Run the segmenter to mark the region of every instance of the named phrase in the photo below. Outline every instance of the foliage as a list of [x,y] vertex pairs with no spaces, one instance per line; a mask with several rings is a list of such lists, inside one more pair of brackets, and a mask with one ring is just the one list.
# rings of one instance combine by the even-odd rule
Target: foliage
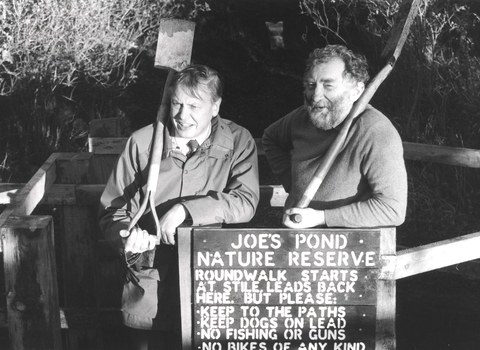
[[[3,24],[1,29],[2,47],[2,83],[0,87],[0,95],[9,95],[22,88],[27,82],[38,81],[51,84],[53,90],[60,86],[73,87],[82,79],[87,78],[96,84],[108,87],[114,84],[128,85],[129,81],[135,79],[136,57],[130,58],[140,51],[154,49],[161,17],[179,16],[187,3],[180,3],[169,0],[161,2],[152,0],[118,1],[106,0],[77,0],[69,1],[47,0],[9,0],[3,4]],[[117,82],[112,75],[116,69],[122,69],[123,77]],[[125,65],[130,61],[134,61],[130,66],[128,72]]]
[[[459,6],[452,2],[443,0],[424,0],[415,24],[411,30],[410,37],[400,58],[400,62],[392,73],[392,79],[382,96],[392,95],[385,103],[379,101],[397,123],[405,137],[412,141],[464,147],[479,147],[477,135],[479,131],[475,113],[479,106],[480,62],[476,54],[480,51],[480,45],[474,36],[474,30],[480,23],[480,18],[465,5]],[[347,43],[350,47],[355,45],[352,41],[351,24],[355,20],[355,27],[362,36],[362,46],[357,48],[376,64],[372,70],[379,70],[379,57],[391,31],[399,5],[399,1],[386,1],[368,0],[358,1],[336,0],[300,0],[301,8],[304,14],[310,16],[327,43]],[[370,46],[364,44],[373,41],[380,38],[380,44],[369,53]],[[402,95],[409,99],[413,100],[413,104],[406,104],[397,97]],[[463,114],[458,119],[460,110]],[[448,118],[454,114],[456,118]]]
[[[184,0],[119,0],[7,0],[0,3],[0,102],[2,122],[6,125],[0,132],[0,159],[14,158],[25,164],[36,154],[50,153],[56,150],[77,150],[85,148],[87,123],[92,118],[115,116],[123,113],[118,107],[128,88],[136,83],[139,77],[139,66],[146,60],[151,60],[155,50],[159,22],[162,17],[173,17],[188,18],[195,15],[198,10],[195,2]],[[0,171],[0,180],[9,181],[8,173],[4,166]],[[27,168],[23,170],[27,175],[31,172]]]

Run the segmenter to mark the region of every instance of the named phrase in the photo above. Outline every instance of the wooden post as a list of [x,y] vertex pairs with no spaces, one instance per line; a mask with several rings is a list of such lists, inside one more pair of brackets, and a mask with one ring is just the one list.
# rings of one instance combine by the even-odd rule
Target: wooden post
[[377,314],[376,318],[377,322],[376,327],[376,350],[392,350],[396,349],[395,313],[396,311],[396,282],[394,278],[396,247],[396,231],[394,227],[381,229],[380,244],[380,258],[384,265],[380,272],[379,278],[377,284]]
[[59,306],[52,217],[48,216],[10,216],[0,230],[4,251],[4,264],[6,285],[8,324],[11,348],[15,350],[28,349],[62,349]]
[[[61,246],[63,298],[65,307],[70,308],[75,307],[88,308],[97,307],[96,288],[98,274],[96,269],[98,260],[96,251],[97,233],[97,208],[95,202],[91,206],[79,205],[64,205],[58,208],[60,223],[59,237]],[[88,183],[90,179],[90,162],[93,154],[65,154],[61,159],[57,159],[57,184],[71,184]],[[82,348],[91,349],[97,349],[102,348],[102,332],[94,329],[85,330],[69,329],[67,335],[67,349],[74,350]]]

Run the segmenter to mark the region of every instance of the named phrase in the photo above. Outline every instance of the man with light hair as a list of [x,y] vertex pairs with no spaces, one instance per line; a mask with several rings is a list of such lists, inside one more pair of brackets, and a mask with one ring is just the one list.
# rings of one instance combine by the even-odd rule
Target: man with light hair
[[146,212],[131,232],[127,231],[130,222],[139,208],[145,193],[152,143],[155,125],[149,125],[133,133],[111,174],[101,198],[100,213],[100,227],[106,239],[118,253],[124,255],[127,266],[127,273],[123,291],[122,302],[123,321],[132,335],[131,349],[159,349],[172,350],[181,349],[179,271],[176,241],[176,229],[183,224],[198,226],[213,224],[248,222],[254,215],[259,199],[258,161],[255,141],[246,129],[219,116],[223,87],[219,74],[214,69],[201,65],[194,65],[175,73],[171,87],[170,116],[162,136],[164,145],[156,193],[154,198],[162,243],[156,247],[156,230],[152,213]]

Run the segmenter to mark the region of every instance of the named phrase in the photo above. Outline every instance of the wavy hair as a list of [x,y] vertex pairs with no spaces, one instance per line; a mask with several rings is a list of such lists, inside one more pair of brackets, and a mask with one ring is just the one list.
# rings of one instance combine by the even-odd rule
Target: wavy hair
[[306,63],[306,69],[304,74],[307,75],[310,71],[312,69],[319,64],[327,62],[334,58],[339,58],[345,63],[344,77],[348,77],[358,82],[367,83],[369,79],[368,66],[366,59],[363,55],[355,53],[342,45],[328,45],[323,48],[316,48],[309,56]]

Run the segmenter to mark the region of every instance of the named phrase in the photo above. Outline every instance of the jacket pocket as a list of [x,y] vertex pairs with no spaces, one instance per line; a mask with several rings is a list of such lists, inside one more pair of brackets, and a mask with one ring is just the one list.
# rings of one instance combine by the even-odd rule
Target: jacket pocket
[[158,283],[160,280],[159,272],[156,268],[146,267],[139,267],[137,265],[132,267],[127,267],[126,279],[125,281],[122,298],[122,311],[133,315],[151,318],[155,318],[157,312],[158,298],[157,294],[158,288]]

